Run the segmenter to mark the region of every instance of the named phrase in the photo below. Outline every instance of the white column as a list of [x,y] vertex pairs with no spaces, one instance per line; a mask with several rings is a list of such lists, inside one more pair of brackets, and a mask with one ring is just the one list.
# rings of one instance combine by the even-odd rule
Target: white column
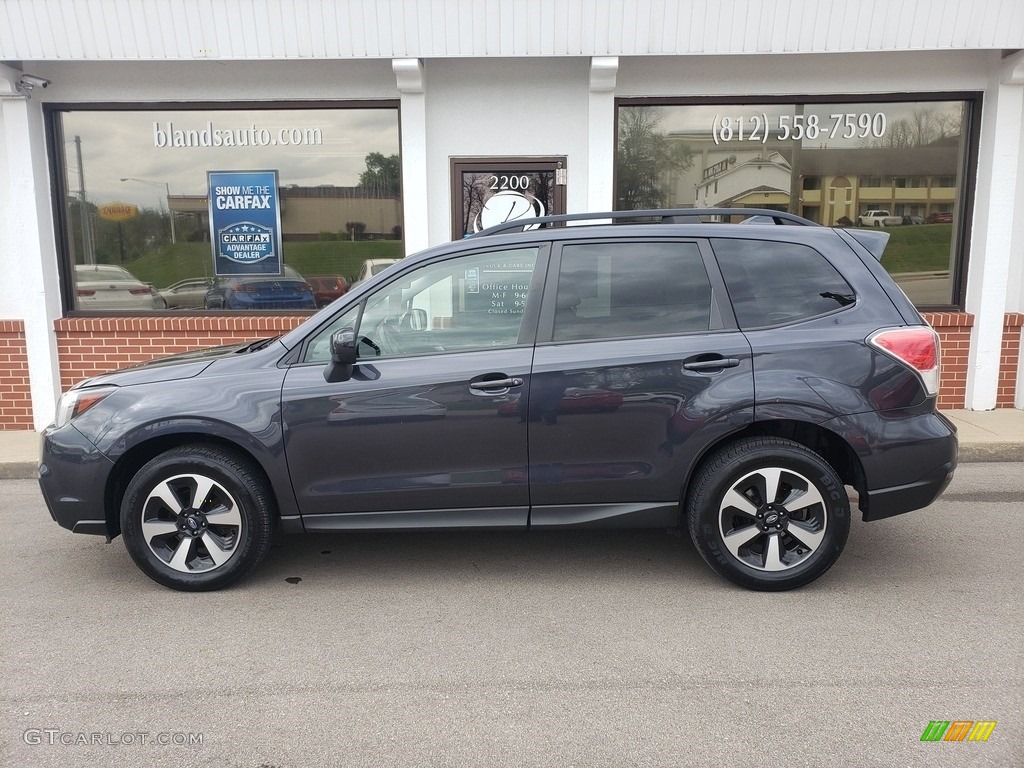
[[428,208],[427,140],[426,121],[426,101],[423,63],[418,59],[393,59],[392,66],[401,99],[401,148],[402,170],[402,198],[404,214],[403,233],[407,255],[427,248],[430,244]]
[[1005,61],[987,98],[994,96],[994,107],[983,110],[982,143],[978,177],[978,191],[974,212],[974,230],[977,234],[972,243],[971,263],[969,269],[966,309],[975,315],[969,358],[966,404],[971,411],[995,409],[1004,316],[1008,306],[1007,293],[1013,241],[1014,215],[1018,196],[1024,192],[1020,179],[1024,106],[1024,54],[1018,54]]
[[588,174],[587,179],[588,191],[587,198],[588,212],[609,211],[614,208],[614,191],[613,178],[616,142],[614,97],[619,63],[617,57],[595,57],[591,59],[590,76],[588,120]]
[[49,193],[49,182],[42,114],[38,99],[29,99],[17,87],[22,71],[0,64],[0,134],[4,156],[0,163],[0,271],[5,277],[0,289],[0,312],[5,319],[23,320],[25,328],[34,427],[38,430],[46,426],[53,418],[60,385],[57,345],[53,325],[61,313],[56,251]]
[[[1024,312],[1024,104],[1021,104],[1019,116],[1019,137],[1020,147],[1016,177],[1016,191],[1014,203],[1013,227],[1010,251],[1010,274],[1008,283],[1007,312]],[[1016,84],[1018,92],[1024,91],[1024,54],[1018,54],[1007,60],[1002,79],[1007,86]],[[1024,349],[1022,349],[1016,374],[1015,408],[1024,410]]]

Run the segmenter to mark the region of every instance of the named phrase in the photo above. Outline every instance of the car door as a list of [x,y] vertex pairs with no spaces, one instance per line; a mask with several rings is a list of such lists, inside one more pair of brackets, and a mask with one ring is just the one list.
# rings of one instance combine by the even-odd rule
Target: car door
[[553,254],[542,313],[528,405],[532,525],[672,525],[678,522],[680,491],[693,465],[708,443],[751,422],[753,413],[752,352],[743,334],[736,328],[723,285],[707,244],[700,240],[643,240],[566,243]]
[[[499,412],[508,402],[529,392],[533,346],[547,246],[488,249],[424,264],[400,274],[312,334],[285,378],[282,397],[287,459],[294,490],[307,528],[402,527],[526,526],[529,506],[526,428],[516,420],[503,418]],[[331,383],[324,378],[331,333],[345,327],[356,329],[358,359],[348,380]]]

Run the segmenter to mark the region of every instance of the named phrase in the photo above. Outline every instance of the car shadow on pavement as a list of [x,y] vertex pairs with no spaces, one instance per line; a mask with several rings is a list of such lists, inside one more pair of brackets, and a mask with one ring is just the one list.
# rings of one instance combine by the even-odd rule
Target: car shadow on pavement
[[401,582],[412,579],[443,583],[452,579],[464,584],[467,578],[537,581],[571,578],[605,582],[623,580],[672,578],[715,581],[688,538],[662,530],[578,530],[570,531],[339,532],[310,535],[279,535],[266,559],[249,578],[257,583],[278,581],[332,583],[349,583],[354,579]]

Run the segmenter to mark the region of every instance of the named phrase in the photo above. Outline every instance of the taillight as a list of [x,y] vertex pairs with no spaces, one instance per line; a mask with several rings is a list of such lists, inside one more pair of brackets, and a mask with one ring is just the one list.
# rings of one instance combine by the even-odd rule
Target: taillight
[[939,365],[940,355],[938,335],[929,327],[918,326],[879,331],[868,338],[868,342],[875,347],[889,354],[912,368],[919,373],[929,395],[937,394],[939,386]]
[[141,288],[130,289],[129,292],[132,295],[152,295],[153,291],[152,287],[147,287]]
[[85,289],[77,289],[76,292],[78,296],[94,296],[96,292],[95,290]]

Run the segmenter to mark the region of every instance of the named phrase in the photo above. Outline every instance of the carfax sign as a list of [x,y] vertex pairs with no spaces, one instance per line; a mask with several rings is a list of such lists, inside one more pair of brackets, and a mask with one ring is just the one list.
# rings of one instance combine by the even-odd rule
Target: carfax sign
[[209,171],[208,176],[208,195],[215,274],[219,276],[250,274],[282,275],[280,207],[276,171]]

